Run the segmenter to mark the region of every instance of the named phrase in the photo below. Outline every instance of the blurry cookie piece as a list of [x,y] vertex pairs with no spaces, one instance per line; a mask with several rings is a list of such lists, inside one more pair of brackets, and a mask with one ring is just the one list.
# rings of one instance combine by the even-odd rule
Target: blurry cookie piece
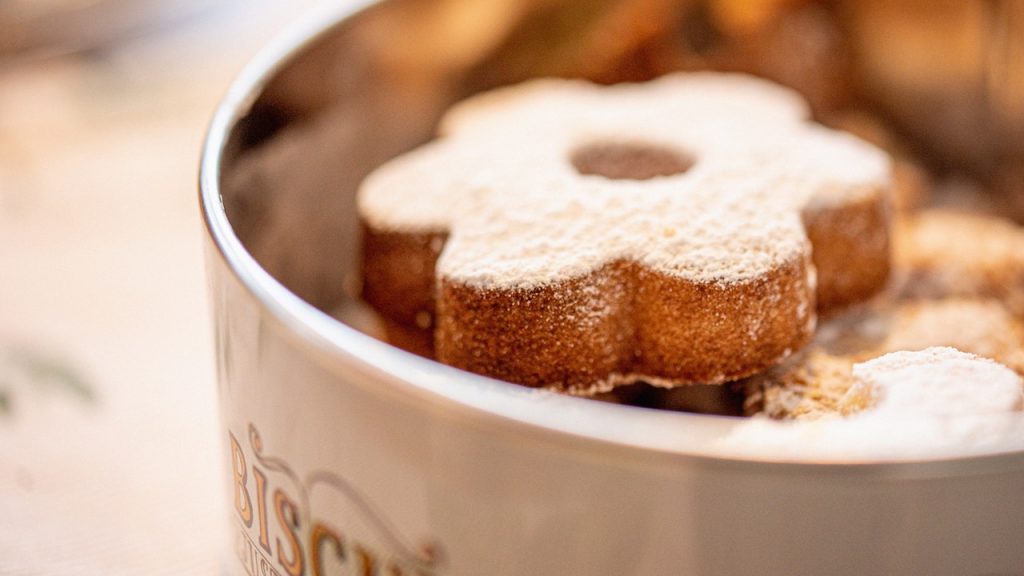
[[851,370],[854,364],[891,352],[920,350],[935,346],[949,347],[997,361],[1020,374],[1024,374],[1024,324],[1008,312],[997,300],[946,299],[899,303],[893,306],[881,306],[869,311],[855,311],[824,323],[815,341],[807,350],[779,366],[745,381],[744,413],[748,415],[760,414],[779,419],[810,419],[840,411],[841,399],[853,383]]
[[894,254],[897,273],[897,295],[903,299],[928,299],[955,296],[999,299],[1012,313],[1024,318],[1024,229],[1000,218],[943,210],[927,210],[905,219],[895,231]]
[[846,357],[830,355],[819,348],[813,347],[781,365],[745,381],[744,414],[748,416],[764,415],[774,419],[812,419],[824,415],[837,413],[840,400],[852,384],[851,370],[854,362]]

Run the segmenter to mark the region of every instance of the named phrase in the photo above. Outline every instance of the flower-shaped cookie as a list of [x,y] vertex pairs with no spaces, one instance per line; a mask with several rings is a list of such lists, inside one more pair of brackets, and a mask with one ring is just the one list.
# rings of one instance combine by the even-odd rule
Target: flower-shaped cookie
[[671,76],[646,84],[599,87],[572,81],[543,80],[477,97],[454,108],[442,123],[443,137],[381,167],[364,182],[357,201],[364,226],[364,297],[391,321],[435,329],[436,356],[441,362],[513,382],[579,392],[594,391],[641,379],[666,385],[731,381],[769,367],[803,346],[814,330],[816,284],[820,308],[864,299],[883,286],[888,272],[887,193],[891,163],[883,153],[858,139],[806,122],[807,108],[796,94],[761,80],[735,75],[692,74]]

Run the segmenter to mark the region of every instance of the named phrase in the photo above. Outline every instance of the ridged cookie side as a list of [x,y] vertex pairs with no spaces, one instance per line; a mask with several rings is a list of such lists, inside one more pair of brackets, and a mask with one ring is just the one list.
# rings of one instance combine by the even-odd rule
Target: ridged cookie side
[[817,273],[817,308],[820,313],[826,314],[868,299],[887,287],[891,266],[891,212],[887,190],[878,188],[857,198],[825,205],[812,203],[803,211],[803,221],[812,246],[812,257]]
[[725,382],[752,374],[775,364],[803,346],[812,336],[814,325],[813,287],[806,259],[798,259],[744,282],[698,282],[647,269],[629,261],[612,262],[589,274],[539,287],[508,289],[480,288],[440,278],[437,306],[436,351],[439,361],[473,372],[534,387],[546,387],[578,393],[600,392],[619,384],[643,380],[669,385]]

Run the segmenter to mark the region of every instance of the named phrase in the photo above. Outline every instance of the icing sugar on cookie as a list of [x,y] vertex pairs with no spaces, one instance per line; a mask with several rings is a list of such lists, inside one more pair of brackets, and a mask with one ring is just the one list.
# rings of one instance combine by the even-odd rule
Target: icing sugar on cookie
[[862,300],[880,290],[889,274],[887,192],[890,185],[890,161],[883,152],[855,138],[807,122],[807,107],[795,93],[761,80],[736,75],[677,74],[647,84],[598,87],[575,81],[542,80],[480,96],[454,108],[442,123],[443,138],[383,165],[363,183],[357,203],[364,226],[364,295],[385,317],[434,327],[437,359],[475,372],[528,385],[588,393],[640,378],[667,386],[696,382],[718,383],[746,376],[776,363],[804,345],[813,333],[816,308],[835,307]]
[[1020,374],[1024,374],[1024,324],[1007,311],[1001,302],[989,299],[954,298],[873,305],[830,318],[818,327],[815,340],[799,354],[745,382],[746,397],[745,410],[746,415],[763,414],[772,418],[805,420],[826,417],[839,412],[839,402],[853,383],[852,365],[890,353],[936,347],[947,347],[996,361]]
[[936,347],[914,352],[894,352],[869,361],[854,365],[852,371],[854,383],[840,401],[840,409],[846,413],[862,412],[878,417],[894,417],[911,415],[950,416],[958,414],[990,414],[1018,411],[1024,408],[1024,385],[1019,375],[1001,364],[950,348]]
[[835,412],[797,425],[761,418],[746,419],[720,441],[721,448],[736,454],[779,457],[788,454],[847,462],[852,458],[916,458],[945,457],[966,451],[978,453],[1020,449],[1024,420],[1019,417],[1024,405],[1024,382],[1018,374],[996,362],[946,347],[934,347],[922,350],[893,352],[855,365],[847,376],[853,383],[838,403],[844,417]]

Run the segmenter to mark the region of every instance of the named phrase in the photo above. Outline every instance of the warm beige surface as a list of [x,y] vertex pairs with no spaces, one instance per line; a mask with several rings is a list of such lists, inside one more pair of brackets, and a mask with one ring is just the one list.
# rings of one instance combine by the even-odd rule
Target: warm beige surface
[[95,54],[0,63],[0,575],[145,574],[217,574],[223,545],[221,481],[223,474],[198,212],[195,185],[199,148],[207,120],[229,81],[252,53],[310,1],[239,3],[233,14],[218,13]]

